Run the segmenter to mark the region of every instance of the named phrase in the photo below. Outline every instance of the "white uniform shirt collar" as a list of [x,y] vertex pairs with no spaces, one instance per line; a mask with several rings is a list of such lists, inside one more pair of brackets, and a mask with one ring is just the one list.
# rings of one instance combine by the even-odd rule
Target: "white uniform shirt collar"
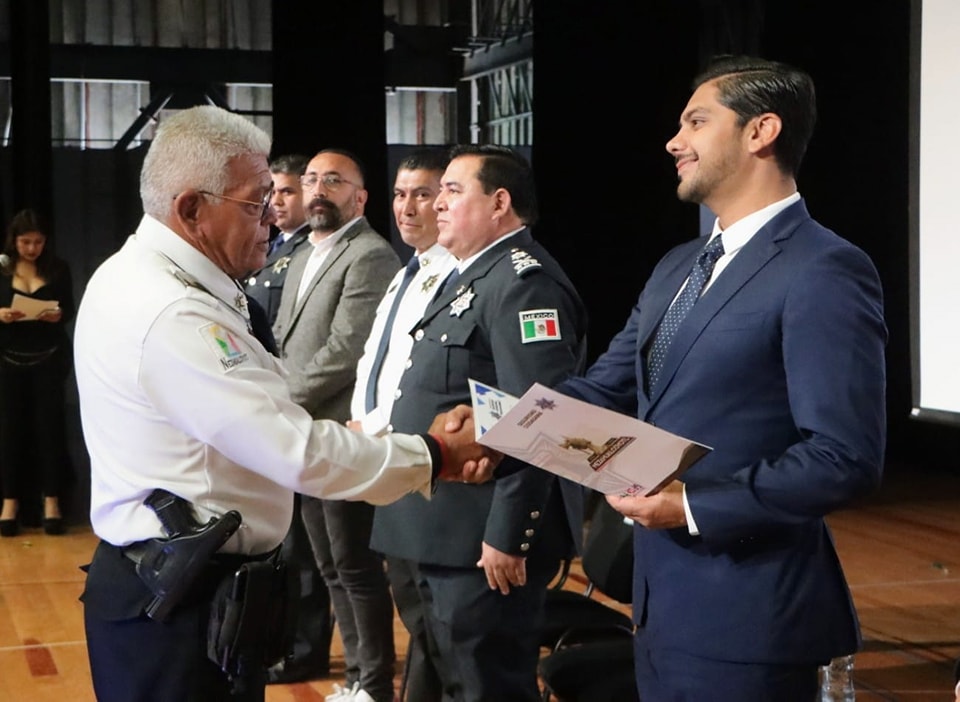
[[198,285],[249,320],[245,296],[236,281],[223,271],[202,253],[164,224],[152,216],[145,214],[134,235],[137,241],[170,261],[173,266],[188,277],[190,282]]
[[433,245],[424,251],[416,254],[420,262],[421,269],[429,267],[431,263],[440,257],[446,257],[449,252],[438,243],[434,243]]

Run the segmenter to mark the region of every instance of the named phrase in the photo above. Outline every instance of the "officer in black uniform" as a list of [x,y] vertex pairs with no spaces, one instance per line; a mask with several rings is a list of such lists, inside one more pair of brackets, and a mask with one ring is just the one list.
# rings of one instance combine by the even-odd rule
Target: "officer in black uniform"
[[[413,331],[414,344],[393,405],[391,423],[395,431],[422,430],[439,411],[470,402],[469,377],[519,396],[535,382],[551,386],[581,369],[587,323],[586,310],[571,282],[550,254],[534,240],[528,227],[537,215],[532,175],[525,160],[503,147],[475,146],[455,148],[434,207],[438,212],[439,242],[461,261]],[[514,466],[514,472],[486,486],[442,484],[429,502],[417,494],[376,510],[372,548],[419,564],[421,594],[428,624],[438,643],[445,696],[462,702],[537,700],[536,668],[539,650],[536,632],[547,586],[562,559],[578,548],[582,517],[580,488],[532,466]]]

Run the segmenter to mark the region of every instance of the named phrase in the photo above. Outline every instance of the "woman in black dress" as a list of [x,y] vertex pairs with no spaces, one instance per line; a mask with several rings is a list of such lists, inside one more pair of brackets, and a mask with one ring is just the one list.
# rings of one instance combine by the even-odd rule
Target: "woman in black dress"
[[23,478],[30,471],[37,471],[44,494],[43,527],[47,534],[63,534],[64,528],[59,501],[66,476],[67,456],[65,433],[65,381],[70,369],[72,356],[66,325],[75,312],[70,272],[65,262],[55,256],[48,241],[49,229],[33,210],[24,210],[16,214],[9,225],[0,266],[0,483],[3,499],[0,515],[0,536],[15,536],[19,531],[17,515]]

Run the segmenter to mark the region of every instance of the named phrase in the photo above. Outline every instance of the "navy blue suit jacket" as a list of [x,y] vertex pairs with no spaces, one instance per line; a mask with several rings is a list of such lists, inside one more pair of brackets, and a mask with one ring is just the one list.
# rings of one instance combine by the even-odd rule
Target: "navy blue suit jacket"
[[568,380],[558,390],[647,421],[715,449],[681,476],[700,536],[691,536],[687,528],[661,530],[635,529],[634,615],[655,647],[673,648],[714,660],[777,663],[821,662],[856,649],[860,640],[856,614],[823,516],[879,485],[885,439],[885,328],[880,284],[874,266],[863,252],[812,220],[801,200],[777,215],[749,241],[712,283],[683,322],[669,350],[657,391],[648,397],[643,382],[645,352],[658,323],[687,276],[704,239],[673,248],[657,265],[626,325],[583,378]]

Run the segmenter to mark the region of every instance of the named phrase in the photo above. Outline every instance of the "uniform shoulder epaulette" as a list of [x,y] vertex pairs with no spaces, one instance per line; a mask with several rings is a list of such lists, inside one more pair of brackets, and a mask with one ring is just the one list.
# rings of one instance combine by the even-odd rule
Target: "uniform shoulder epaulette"
[[542,268],[542,264],[538,260],[522,249],[514,247],[511,251],[511,259],[514,270],[517,275],[521,277],[525,275],[530,271]]
[[186,287],[195,288],[206,292],[206,289],[193,277],[177,266],[171,266],[170,269],[171,274],[183,285]]
[[214,297],[210,291],[195,278],[185,271],[176,266],[172,265],[170,271],[174,278],[185,287],[197,290],[209,296]]

